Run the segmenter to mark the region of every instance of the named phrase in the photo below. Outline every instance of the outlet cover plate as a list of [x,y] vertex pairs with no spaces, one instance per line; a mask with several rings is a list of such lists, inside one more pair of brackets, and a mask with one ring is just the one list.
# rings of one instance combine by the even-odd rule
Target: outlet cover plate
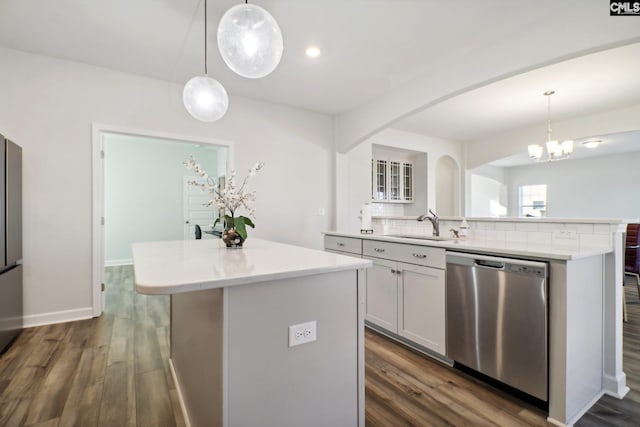
[[289,347],[291,347],[306,343],[311,342],[316,340],[316,321],[313,321],[289,326]]

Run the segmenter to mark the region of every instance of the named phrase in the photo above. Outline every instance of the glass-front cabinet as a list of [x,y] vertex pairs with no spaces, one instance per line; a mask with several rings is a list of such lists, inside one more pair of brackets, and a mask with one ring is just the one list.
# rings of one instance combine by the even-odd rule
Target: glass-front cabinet
[[396,159],[386,157],[383,158],[374,156],[372,163],[372,200],[380,202],[407,203],[413,201],[413,163],[406,160]]
[[387,160],[373,159],[372,162],[373,177],[372,182],[373,186],[372,199],[375,200],[387,200],[388,196],[387,187]]

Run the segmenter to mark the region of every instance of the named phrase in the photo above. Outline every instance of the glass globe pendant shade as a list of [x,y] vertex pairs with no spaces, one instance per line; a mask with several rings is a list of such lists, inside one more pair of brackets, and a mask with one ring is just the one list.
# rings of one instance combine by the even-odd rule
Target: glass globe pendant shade
[[249,4],[240,4],[229,9],[220,20],[217,37],[219,51],[224,61],[230,69],[241,76],[248,78],[261,78],[271,73],[279,65],[283,52],[283,40],[281,31],[275,19],[265,10],[257,5]]
[[228,108],[228,96],[226,91],[222,85],[216,80],[205,75],[206,76],[198,76],[194,77],[187,82],[183,90],[183,100],[186,110],[195,118],[204,122],[213,122],[218,120],[225,115]]

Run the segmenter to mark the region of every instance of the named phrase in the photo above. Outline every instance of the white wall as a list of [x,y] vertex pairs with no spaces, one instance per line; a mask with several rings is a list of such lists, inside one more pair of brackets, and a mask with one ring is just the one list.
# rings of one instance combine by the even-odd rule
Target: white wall
[[547,216],[565,218],[640,218],[640,151],[628,153],[583,159],[574,159],[527,166],[507,168],[507,178],[510,204],[509,209],[509,216],[517,216],[518,208],[518,187],[522,185],[547,184],[548,209]]
[[[446,140],[394,129],[386,129],[361,143],[345,154],[337,153],[336,172],[336,180],[338,188],[336,213],[337,221],[337,229],[343,231],[358,231],[360,227],[358,217],[362,204],[370,202],[371,196],[371,157],[373,144],[413,151],[427,153],[426,177],[427,181],[427,200],[426,207],[436,210],[435,199],[436,162],[443,156],[449,156],[460,165],[462,156],[462,143]],[[421,171],[415,170],[414,179],[420,179]],[[401,215],[405,213],[405,208],[399,213],[392,213]]]
[[437,209],[435,188],[436,178],[436,164],[439,159],[444,156],[449,156],[460,165],[462,156],[462,145],[461,143],[394,129],[387,129],[366,140],[368,143],[377,144],[417,151],[426,152],[428,157],[427,172],[427,208]]
[[[57,59],[0,49],[0,128],[3,134],[20,144],[24,150],[24,312],[27,325],[90,315],[92,301],[91,272],[92,236],[92,204],[91,127],[92,123],[180,135],[233,141],[235,145],[234,163],[241,174],[259,160],[267,164],[253,182],[258,195],[256,227],[249,235],[317,248],[322,246],[321,231],[332,228],[334,169],[333,126],[329,116],[232,96],[228,114],[216,123],[200,123],[189,116],[182,105],[180,85]],[[319,208],[325,209],[326,215],[319,215]]]
[[[515,154],[526,153],[529,144],[538,144],[546,138],[546,126],[544,122],[538,125],[509,131],[478,140],[464,142],[466,168],[471,169],[496,160],[511,156]],[[640,126],[640,104],[569,119],[553,121],[553,135],[562,140],[572,139],[576,140],[591,136],[638,130]]]
[[[151,138],[108,133],[103,136],[105,154],[104,169],[105,180],[104,185],[105,222],[104,232],[106,265],[126,264],[132,262],[131,244],[135,242],[148,241],[179,240],[184,239],[184,177],[188,176],[195,180],[195,174],[181,163],[193,156],[212,177],[217,177],[221,174],[225,174],[226,148]],[[219,158],[223,168],[218,169]]]
[[[466,196],[466,206],[465,215],[473,217],[492,217],[509,215],[508,210],[509,200],[507,180],[507,173],[505,168],[485,165],[466,171],[467,189]],[[503,207],[506,213],[501,213]]]
[[482,175],[472,174],[469,188],[471,193],[470,198],[471,204],[467,216],[476,217],[492,217],[505,216],[503,213],[501,216],[500,206],[504,206],[505,212],[507,207],[500,203],[500,197],[503,192],[504,184],[491,178]]

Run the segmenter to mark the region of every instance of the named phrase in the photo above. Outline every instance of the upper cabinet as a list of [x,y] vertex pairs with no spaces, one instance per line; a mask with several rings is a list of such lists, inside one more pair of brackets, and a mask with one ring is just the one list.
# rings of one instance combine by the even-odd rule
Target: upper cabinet
[[414,161],[410,152],[402,150],[385,149],[380,146],[373,146],[372,171],[372,200],[376,202],[399,203],[412,203],[414,200]]

